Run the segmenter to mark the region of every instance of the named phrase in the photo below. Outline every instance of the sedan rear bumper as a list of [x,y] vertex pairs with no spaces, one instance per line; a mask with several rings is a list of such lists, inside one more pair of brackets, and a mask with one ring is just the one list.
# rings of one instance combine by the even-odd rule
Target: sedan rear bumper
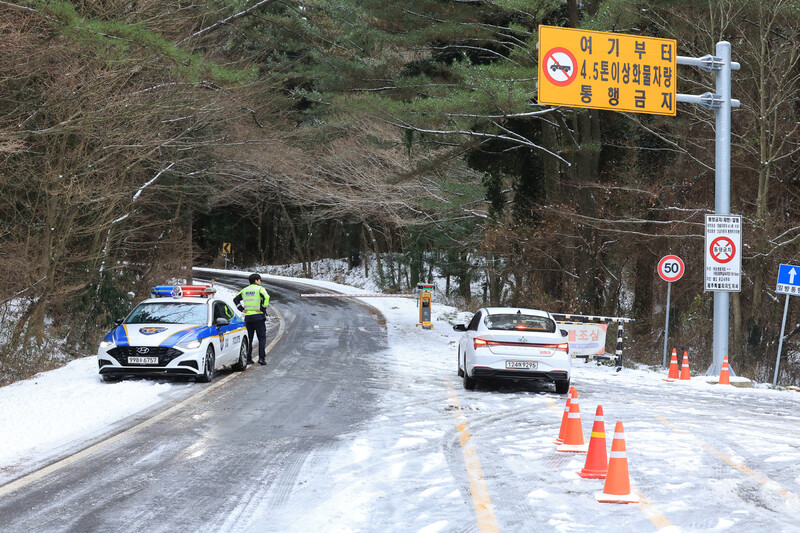
[[565,372],[527,371],[496,369],[481,367],[475,367],[473,371],[472,377],[476,378],[495,379],[523,380],[528,381],[547,381],[552,382],[569,380],[569,374]]

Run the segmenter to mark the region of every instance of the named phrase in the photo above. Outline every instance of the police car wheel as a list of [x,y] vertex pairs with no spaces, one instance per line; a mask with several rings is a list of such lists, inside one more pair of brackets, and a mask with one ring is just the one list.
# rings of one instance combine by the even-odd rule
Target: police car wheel
[[204,372],[196,377],[196,381],[206,383],[212,381],[215,371],[215,358],[213,346],[209,345],[206,352],[204,364]]
[[238,360],[236,364],[234,365],[234,369],[238,371],[244,371],[247,366],[247,359],[248,345],[246,337],[243,337],[240,346],[240,350]]

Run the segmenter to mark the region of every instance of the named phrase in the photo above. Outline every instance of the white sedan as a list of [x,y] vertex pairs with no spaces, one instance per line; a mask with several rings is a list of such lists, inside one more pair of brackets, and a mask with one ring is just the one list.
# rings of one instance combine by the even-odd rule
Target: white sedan
[[474,389],[478,379],[490,379],[547,381],[554,383],[556,392],[563,395],[569,391],[571,371],[571,357],[569,353],[569,345],[565,338],[567,331],[559,330],[553,316],[545,311],[520,308],[483,308],[478,311],[468,325],[458,324],[453,329],[464,333],[458,344],[458,375],[463,377],[464,387],[470,390]]

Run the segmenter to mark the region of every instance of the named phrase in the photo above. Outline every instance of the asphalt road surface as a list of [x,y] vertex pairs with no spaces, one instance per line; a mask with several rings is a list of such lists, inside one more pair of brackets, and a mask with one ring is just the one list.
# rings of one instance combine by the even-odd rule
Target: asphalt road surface
[[[123,437],[7,495],[0,502],[0,531],[158,531],[181,532],[210,531],[230,528],[247,509],[268,493],[278,507],[285,487],[290,487],[306,457],[370,417],[371,392],[358,384],[369,381],[375,370],[373,354],[387,348],[384,318],[376,310],[348,299],[300,299],[299,292],[310,292],[294,284],[265,281],[264,285],[284,321],[284,332],[267,356],[268,366],[251,365],[244,373],[222,372],[210,385],[193,384],[188,392],[211,388],[205,395],[188,401],[139,431],[124,433],[126,427],[116,428]],[[276,336],[280,326],[277,319],[271,321],[268,342]],[[215,279],[236,287],[245,285],[242,279]],[[182,398],[171,398],[160,410],[169,409]]]

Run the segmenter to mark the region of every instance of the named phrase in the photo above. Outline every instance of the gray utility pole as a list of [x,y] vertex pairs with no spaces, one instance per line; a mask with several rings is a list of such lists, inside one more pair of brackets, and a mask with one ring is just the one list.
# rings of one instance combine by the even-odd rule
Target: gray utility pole
[[[676,60],[677,64],[696,66],[708,72],[714,72],[716,76],[716,95],[709,92],[699,96],[676,94],[676,101],[681,102],[698,104],[715,111],[716,116],[715,191],[715,214],[730,215],[730,165],[731,127],[731,107],[739,107],[740,102],[731,98],[731,70],[740,70],[740,63],[731,62],[731,46],[729,42],[721,41],[716,44],[716,55],[697,58],[678,56]],[[714,291],[713,340],[713,361],[705,375],[716,375],[720,374],[724,357],[728,352],[729,318],[729,291]]]

